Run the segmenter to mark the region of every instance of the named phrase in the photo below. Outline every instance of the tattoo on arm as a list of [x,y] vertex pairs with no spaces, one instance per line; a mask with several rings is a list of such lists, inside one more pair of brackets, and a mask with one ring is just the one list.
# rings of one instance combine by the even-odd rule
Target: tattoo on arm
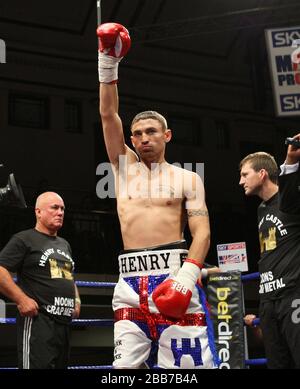
[[188,217],[197,216],[208,216],[208,212],[207,210],[195,209],[193,210],[188,210],[187,213]]

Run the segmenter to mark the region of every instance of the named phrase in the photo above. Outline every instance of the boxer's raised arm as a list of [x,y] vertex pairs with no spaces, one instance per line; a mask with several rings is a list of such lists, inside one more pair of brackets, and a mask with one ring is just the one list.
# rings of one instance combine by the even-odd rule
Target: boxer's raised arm
[[99,93],[100,102],[99,107],[101,117],[105,143],[109,158],[111,163],[117,165],[119,160],[119,156],[127,154],[135,155],[125,144],[122,123],[118,113],[118,93],[116,84],[118,79],[118,66],[120,61],[130,48],[131,43],[128,31],[124,26],[116,23],[105,23],[98,27],[97,32],[99,47],[98,49],[99,57],[98,65],[100,86]]
[[126,148],[124,136],[122,123],[118,113],[118,103],[117,84],[108,84],[100,83],[99,98],[100,96],[100,112],[105,143],[110,162],[115,165],[119,164],[118,163],[119,155],[126,155]]

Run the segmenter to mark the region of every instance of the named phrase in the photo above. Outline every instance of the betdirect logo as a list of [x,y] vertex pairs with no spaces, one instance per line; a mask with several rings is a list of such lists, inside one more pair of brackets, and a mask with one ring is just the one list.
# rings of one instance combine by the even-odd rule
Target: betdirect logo
[[6,63],[6,45],[4,40],[0,39],[0,63]]
[[232,337],[231,325],[232,317],[230,313],[230,307],[228,303],[228,298],[231,292],[231,288],[225,287],[227,288],[217,288],[217,300],[218,298],[217,314],[218,324],[217,339],[219,347],[218,351],[218,355],[221,362],[218,369],[230,369],[230,341]]
[[294,40],[300,39],[300,28],[296,28],[298,29],[288,29],[273,31],[272,34],[272,43],[274,48],[291,46]]

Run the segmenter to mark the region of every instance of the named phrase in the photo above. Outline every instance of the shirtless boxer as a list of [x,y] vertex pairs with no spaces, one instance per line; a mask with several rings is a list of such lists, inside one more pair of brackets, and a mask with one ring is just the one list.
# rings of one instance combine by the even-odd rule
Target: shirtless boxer
[[[196,173],[168,164],[165,159],[165,148],[172,135],[165,118],[155,111],[142,112],[133,119],[131,127],[131,140],[135,152],[125,144],[122,123],[118,113],[118,95],[117,86],[119,62],[130,48],[130,38],[127,30],[121,25],[114,23],[107,23],[98,27],[99,49],[100,112],[106,147],[110,161],[114,169],[118,212],[124,246],[124,250],[119,256],[120,277],[114,292],[113,305],[115,316],[115,325],[114,329],[115,343],[114,368],[138,368],[144,366],[152,367],[154,363],[163,368],[214,368],[216,364],[212,331],[207,312],[203,291],[196,284],[201,275],[201,269],[210,244],[210,228],[203,184],[200,178]],[[189,251],[183,238],[183,231],[187,220],[193,239]]]

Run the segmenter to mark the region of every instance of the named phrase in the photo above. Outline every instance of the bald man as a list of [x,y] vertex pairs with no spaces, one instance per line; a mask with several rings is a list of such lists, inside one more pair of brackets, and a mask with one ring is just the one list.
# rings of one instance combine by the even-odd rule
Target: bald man
[[[73,278],[74,264],[69,243],[56,235],[63,224],[65,207],[63,199],[55,192],[45,192],[37,198],[35,207],[36,223],[35,228],[19,232],[13,236],[0,253],[0,292],[16,303],[18,311],[17,324],[18,366],[22,369],[63,369],[68,367],[70,340],[70,325],[72,318],[80,316],[80,298]],[[17,272],[18,284],[15,284],[10,272]]]

